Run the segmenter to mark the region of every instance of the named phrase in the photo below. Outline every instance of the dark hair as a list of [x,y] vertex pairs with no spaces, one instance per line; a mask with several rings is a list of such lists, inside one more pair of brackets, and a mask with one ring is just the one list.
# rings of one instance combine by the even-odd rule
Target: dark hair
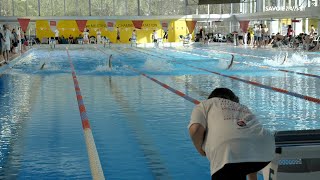
[[226,99],[233,101],[237,103],[239,103],[239,99],[230,89],[226,88],[217,88],[215,89],[211,92],[211,93],[208,98],[209,99],[216,97]]

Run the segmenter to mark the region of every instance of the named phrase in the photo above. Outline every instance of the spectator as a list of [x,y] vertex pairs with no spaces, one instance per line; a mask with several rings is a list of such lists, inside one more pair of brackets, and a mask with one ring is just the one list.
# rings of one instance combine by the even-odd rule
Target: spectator
[[252,112],[245,106],[239,103],[239,99],[230,89],[224,88],[216,88],[210,95],[207,100],[203,101],[194,108],[191,117],[189,125],[189,132],[193,143],[198,152],[203,156],[206,156],[210,162],[210,167],[212,178],[214,180],[245,180],[248,174],[249,180],[258,178],[256,172],[265,167],[274,158],[275,146],[274,134],[263,127]]

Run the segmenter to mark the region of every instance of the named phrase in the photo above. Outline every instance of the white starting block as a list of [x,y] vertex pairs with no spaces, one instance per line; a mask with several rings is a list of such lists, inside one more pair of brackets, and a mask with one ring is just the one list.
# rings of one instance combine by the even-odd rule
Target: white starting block
[[264,180],[320,180],[320,130],[301,130],[299,131],[283,131],[277,132],[275,136],[276,144],[276,150],[277,156],[268,166],[263,169]]

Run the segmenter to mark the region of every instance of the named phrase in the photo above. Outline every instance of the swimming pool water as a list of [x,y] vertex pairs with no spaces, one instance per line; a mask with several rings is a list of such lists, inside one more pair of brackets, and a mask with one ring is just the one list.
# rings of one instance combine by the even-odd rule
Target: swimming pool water
[[[198,155],[189,138],[187,127],[194,104],[176,95],[130,69],[132,67],[198,100],[204,100],[215,87],[228,87],[238,94],[241,102],[250,107],[267,128],[274,130],[320,129],[319,104],[295,97],[255,86],[187,66],[185,64],[203,68],[229,76],[233,76],[313,97],[320,98],[319,86],[319,78],[255,67],[264,65],[273,68],[320,75],[317,56],[313,54],[297,54],[313,64],[303,64],[295,59],[293,52],[289,52],[290,63],[280,66],[275,55],[284,56],[276,51],[241,49],[222,46],[189,47],[177,48],[145,48],[117,47],[108,48],[88,46],[68,47],[76,72],[105,177],[109,179],[210,179],[209,162]],[[0,78],[0,119],[0,179],[90,179],[91,177],[87,154],[74,89],[68,57],[65,48],[61,46],[53,50],[45,46],[33,50],[17,60],[12,68],[5,70]],[[234,64],[231,70],[224,70],[229,61],[218,58],[230,59],[230,55],[209,51],[215,50],[267,57],[263,59],[245,56],[235,55],[235,60],[241,63]],[[109,54],[113,54],[112,69],[107,68]],[[46,63],[45,68],[40,70],[42,63]],[[241,62],[245,62],[257,66],[249,66]]]

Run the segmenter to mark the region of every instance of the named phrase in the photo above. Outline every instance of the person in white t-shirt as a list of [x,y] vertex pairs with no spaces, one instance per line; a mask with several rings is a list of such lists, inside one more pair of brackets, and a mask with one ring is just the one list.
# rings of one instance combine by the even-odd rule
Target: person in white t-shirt
[[12,34],[10,30],[9,31],[9,26],[7,25],[3,25],[4,39],[3,50],[3,54],[5,62],[3,63],[7,64],[9,61],[9,51],[11,50],[11,46]]
[[85,44],[89,44],[89,30],[87,29],[85,29],[83,33],[83,43]]
[[256,172],[264,168],[274,158],[275,152],[275,146],[274,133],[264,128],[261,124],[247,107],[239,103],[239,99],[230,89],[224,88],[216,88],[210,95],[207,100],[203,101],[194,108],[192,113],[190,122],[188,127],[191,138],[195,147],[202,156],[206,156],[210,162],[210,169],[213,180],[229,180],[234,179],[241,180],[245,180],[248,174],[249,180],[257,179],[257,175]]
[[59,30],[57,29],[53,32],[55,32],[55,38],[57,44],[59,41]]
[[101,36],[101,32],[99,28],[96,33],[97,39],[97,44],[101,44],[102,41]]
[[155,45],[156,48],[158,45],[158,38],[157,31],[155,30],[153,30],[152,36],[152,40]]

